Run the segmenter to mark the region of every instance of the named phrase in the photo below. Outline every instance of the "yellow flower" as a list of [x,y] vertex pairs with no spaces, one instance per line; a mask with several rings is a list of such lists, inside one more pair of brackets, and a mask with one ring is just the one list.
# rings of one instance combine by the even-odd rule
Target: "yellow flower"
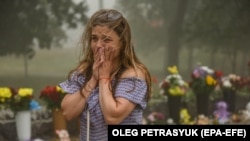
[[11,92],[10,88],[6,87],[2,87],[1,89],[0,87],[0,98],[10,98],[11,96]]
[[28,96],[32,96],[33,92],[33,89],[31,88],[21,88],[18,90],[18,94],[22,97]]
[[169,67],[168,66],[168,71],[173,74],[178,74],[178,71],[177,66],[173,65],[175,66]]
[[186,108],[182,108],[180,112],[180,119],[182,124],[192,124],[194,123],[190,120],[191,118],[191,117],[187,109]]
[[209,85],[216,85],[216,81],[212,76],[208,75],[207,77],[206,75],[206,83]]
[[169,88],[168,92],[173,95],[175,96],[179,95],[183,95],[184,93],[184,92],[179,86],[175,86],[171,88]]
[[63,89],[61,87],[57,86],[56,87],[56,91],[62,94],[64,93]]

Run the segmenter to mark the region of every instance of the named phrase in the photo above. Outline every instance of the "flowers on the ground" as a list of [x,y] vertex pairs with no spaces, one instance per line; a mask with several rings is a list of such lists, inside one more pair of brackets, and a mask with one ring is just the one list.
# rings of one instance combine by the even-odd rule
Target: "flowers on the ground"
[[170,74],[166,76],[166,77],[162,82],[161,81],[159,85],[161,89],[161,92],[159,93],[165,94],[169,94],[175,96],[181,96],[185,94],[188,89],[188,83],[183,80],[181,75],[179,73],[177,66],[171,66],[173,67],[168,67],[168,71]]
[[180,123],[182,124],[186,124],[184,125],[189,124],[189,125],[194,123],[193,122],[192,120],[191,122],[191,116],[187,108],[182,108],[180,111]]
[[33,89],[31,88],[20,88],[16,90],[12,95],[12,97],[10,103],[10,108],[14,111],[12,112],[16,112],[26,110],[33,110],[37,108],[39,107],[37,107],[35,108],[31,106],[31,102],[34,100],[33,93]]
[[163,113],[159,112],[151,112],[147,117],[147,121],[148,123],[146,124],[161,124],[166,123],[165,119],[165,115]]
[[40,99],[41,99],[45,102],[46,102],[48,108],[51,109],[56,108],[60,108],[61,102],[64,97],[66,94],[60,87],[56,85],[57,86],[47,86],[43,89],[42,90],[40,94]]
[[217,79],[222,76],[221,72],[217,71],[214,70],[206,66],[197,66],[193,71],[191,75],[192,80],[189,84],[190,88],[196,93],[198,94],[207,93],[211,93],[217,85]]

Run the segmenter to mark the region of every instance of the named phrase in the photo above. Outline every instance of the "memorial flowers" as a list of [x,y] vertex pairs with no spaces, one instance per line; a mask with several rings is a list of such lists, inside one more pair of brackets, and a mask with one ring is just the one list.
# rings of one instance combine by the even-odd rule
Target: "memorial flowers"
[[8,108],[11,100],[12,94],[14,92],[12,88],[8,87],[0,87],[0,109],[4,109]]
[[12,110],[12,111],[16,113],[16,112],[29,110],[38,109],[40,107],[38,102],[34,100],[33,93],[33,89],[31,88],[19,88],[17,89],[13,89],[13,91],[10,102],[10,107]]
[[235,91],[240,89],[244,87],[245,83],[245,79],[242,77],[238,75],[234,74],[230,74],[226,76],[224,76],[221,78],[220,87],[222,90],[229,89],[233,90]]
[[169,111],[169,119],[170,117],[173,121],[173,122],[178,124],[180,120],[180,112],[182,100],[182,96],[185,95],[188,90],[188,83],[184,81],[179,73],[177,66],[174,65],[167,68],[169,73],[163,81],[159,83],[160,87],[160,93],[161,93],[167,96],[167,104]]
[[190,88],[197,94],[208,94],[212,92],[216,86],[217,84],[217,79],[220,77],[221,73],[210,68],[206,66],[203,66],[199,65],[192,71],[191,76],[192,80],[189,84]]
[[62,100],[66,94],[60,87],[56,85],[57,86],[47,86],[43,89],[42,89],[40,93],[40,97],[39,98],[43,100],[45,102],[46,102],[48,108],[51,109],[56,108],[60,108],[60,105]]
[[222,93],[223,99],[228,105],[228,110],[232,113],[233,113],[237,110],[235,110],[236,102],[236,96],[240,89],[244,88],[245,83],[246,79],[238,75],[234,74],[230,74],[226,76],[223,76],[220,80],[220,84],[219,82],[220,89]]
[[167,68],[169,73],[163,81],[161,81],[159,85],[161,90],[160,93],[165,94],[167,94],[175,96],[181,96],[185,94],[188,89],[188,83],[183,80],[181,75],[179,73],[177,66],[172,66]]
[[211,93],[215,90],[215,88],[218,84],[217,80],[221,77],[222,73],[223,72],[216,71],[206,66],[199,65],[192,71],[191,75],[191,79],[192,79],[189,84],[190,87],[194,93],[196,98],[196,107],[197,115],[203,115],[208,116],[209,112],[208,108],[209,104],[209,97]]

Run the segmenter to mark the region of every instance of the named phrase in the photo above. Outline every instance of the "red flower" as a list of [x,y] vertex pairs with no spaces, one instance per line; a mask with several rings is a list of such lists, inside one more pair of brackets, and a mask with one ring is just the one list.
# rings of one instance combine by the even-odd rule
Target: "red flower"
[[40,96],[39,98],[43,100],[47,103],[49,108],[60,108],[60,105],[62,100],[66,93],[62,91],[62,89],[58,86],[47,86],[41,91]]
[[215,71],[214,74],[215,78],[220,79],[223,77],[224,73],[221,71]]

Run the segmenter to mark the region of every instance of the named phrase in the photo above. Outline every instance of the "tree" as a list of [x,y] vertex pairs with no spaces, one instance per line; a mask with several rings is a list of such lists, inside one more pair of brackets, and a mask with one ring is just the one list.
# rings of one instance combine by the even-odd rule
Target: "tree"
[[[23,56],[26,66],[27,64],[27,59],[31,59],[35,54],[34,48],[34,44],[37,43],[38,47],[47,49],[51,48],[52,44],[59,44],[61,40],[66,38],[65,34],[63,30],[63,26],[65,25],[69,28],[76,28],[78,23],[78,22],[85,23],[88,17],[84,13],[86,12],[87,8],[84,1],[79,3],[75,3],[70,0],[62,0],[58,1],[54,0],[34,0],[30,1],[26,0],[1,0],[0,3],[0,32],[1,39],[0,42],[0,56],[9,55]],[[27,65],[25,68],[27,69]]]
[[[235,73],[236,61],[238,53],[243,53],[249,52],[249,41],[248,37],[250,36],[250,20],[249,16],[250,12],[249,5],[250,7],[250,0],[230,0],[224,1],[226,0],[209,1],[203,0],[201,1],[196,1],[195,5],[185,21],[184,26],[185,31],[184,37],[185,43],[194,43],[198,44],[198,47],[205,47],[212,51],[211,54],[211,61],[214,62],[214,54],[219,51],[223,53],[227,54],[231,64],[233,73]],[[246,59],[244,63],[246,65]]]
[[205,49],[206,53],[210,51],[210,66],[213,67],[216,57],[214,57],[216,53],[218,53],[229,56],[233,72],[235,72],[236,62],[239,54],[248,55],[250,50],[249,45],[250,41],[248,38],[250,35],[250,17],[249,19],[250,11],[250,0],[218,0],[214,1],[200,0],[185,1],[161,0],[135,0],[133,1],[119,0],[117,5],[125,14],[128,18],[133,23],[132,27],[134,32],[136,46],[146,48],[142,50],[149,53],[160,47],[164,47],[166,51],[163,62],[165,67],[173,64],[178,65],[179,61],[179,51],[184,47],[190,47],[190,59],[182,59],[188,61],[190,68],[192,65],[191,59],[194,48]]
[[141,0],[131,1],[119,0],[117,6],[119,6],[129,19],[133,22],[133,26],[132,26],[134,33],[136,41],[134,42],[139,46],[147,49],[143,50],[148,52],[145,53],[150,53],[156,49],[156,48],[163,47],[165,48],[165,54],[163,62],[164,68],[164,72],[167,66],[176,65],[178,66],[179,60],[178,58],[181,47],[180,37],[182,33],[182,24],[185,17],[186,11],[188,5],[188,1],[179,0],[175,1],[171,0],[157,0],[153,1],[149,0]]

